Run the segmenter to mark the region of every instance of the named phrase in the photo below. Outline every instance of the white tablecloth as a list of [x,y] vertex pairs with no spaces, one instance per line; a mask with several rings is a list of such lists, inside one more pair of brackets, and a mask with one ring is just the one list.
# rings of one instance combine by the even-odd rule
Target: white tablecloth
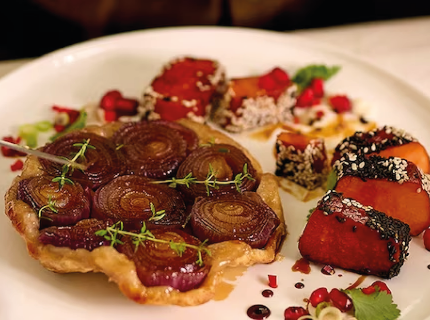
[[[326,28],[303,30],[291,32],[302,37],[340,47],[372,62],[393,74],[402,78],[423,92],[430,97],[430,16],[426,17],[367,23]],[[31,58],[22,60],[0,61],[0,77],[29,62]]]

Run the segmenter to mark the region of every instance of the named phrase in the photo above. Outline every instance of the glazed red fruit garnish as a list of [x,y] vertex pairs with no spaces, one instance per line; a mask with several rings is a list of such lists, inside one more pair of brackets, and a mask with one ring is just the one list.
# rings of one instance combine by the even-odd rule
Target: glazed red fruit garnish
[[296,320],[305,315],[309,315],[308,311],[302,307],[288,307],[284,312],[284,319],[287,320]]
[[391,294],[391,292],[387,285],[383,282],[381,281],[375,281],[369,286],[365,288],[362,288],[362,292],[365,294],[371,294],[375,292],[376,290],[376,286],[378,286],[379,287],[379,291],[383,291],[387,293],[387,294]]
[[340,311],[345,312],[346,312],[352,309],[353,305],[351,298],[343,292],[342,292],[338,289],[335,288],[330,291],[329,295],[330,299],[335,307],[339,309]]
[[311,82],[310,87],[312,90],[316,98],[322,98],[324,95],[324,83],[323,79],[319,78],[314,78]]
[[[9,148],[2,146],[1,149],[3,156],[8,157],[14,157],[25,156],[26,154]],[[3,140],[11,143],[18,144],[20,143],[21,139],[22,138],[18,137],[16,139],[11,136],[5,136],[7,137],[3,137]]]
[[273,288],[277,288],[278,287],[277,280],[277,276],[275,275],[268,275],[269,284],[268,282],[269,287]]
[[120,98],[122,98],[122,94],[117,90],[112,90],[105,93],[100,102],[100,107],[106,111],[115,111],[116,107],[116,100]]
[[276,67],[276,68],[272,70],[270,74],[275,78],[278,83],[283,84],[288,84],[290,81],[290,79],[287,73],[283,70],[278,67]]
[[424,232],[423,236],[424,244],[425,248],[429,251],[430,251],[430,229],[426,229]]
[[338,113],[342,113],[346,112],[351,111],[352,107],[351,101],[350,100],[347,96],[343,95],[337,95],[329,98],[329,102],[333,109]]
[[314,93],[311,88],[307,88],[302,91],[302,93],[297,97],[296,107],[304,108],[311,107],[313,104],[314,98]]
[[270,91],[276,88],[276,82],[274,78],[272,77],[270,73],[269,74],[259,77],[259,86],[264,89],[268,91]]
[[22,160],[19,159],[15,161],[10,167],[12,172],[18,171],[22,169],[24,164]]
[[54,105],[53,107],[52,105],[52,110],[56,112],[56,115],[54,123],[54,128],[56,132],[60,132],[64,131],[65,128],[75,122],[78,118],[80,114],[81,113],[77,110],[65,107],[57,106],[59,105]]
[[310,302],[313,307],[315,307],[322,302],[329,302],[330,300],[329,294],[327,288],[323,287],[322,287],[313,291],[309,299]]

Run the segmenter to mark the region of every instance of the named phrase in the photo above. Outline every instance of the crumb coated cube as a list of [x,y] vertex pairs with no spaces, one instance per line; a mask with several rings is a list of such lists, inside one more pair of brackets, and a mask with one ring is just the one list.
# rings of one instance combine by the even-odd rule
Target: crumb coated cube
[[415,236],[418,235],[430,225],[430,200],[429,196],[430,188],[430,182],[426,175],[413,163],[404,159],[394,157],[384,158],[377,156],[373,156],[367,157],[363,155],[347,154],[335,163],[334,168],[337,174],[338,180],[336,184],[335,190],[366,205],[368,205],[406,223],[410,226],[411,235]]
[[233,132],[239,132],[281,122],[288,122],[292,121],[292,107],[295,105],[297,88],[290,80],[288,74],[283,70],[279,68],[275,68],[270,72],[261,76],[231,79],[228,84],[226,92],[218,104],[213,116],[213,121],[228,131]]
[[345,198],[340,194],[334,191],[328,191],[324,197],[319,201],[317,206],[311,215],[302,235],[299,240],[299,249],[302,256],[311,261],[345,269],[362,274],[379,276],[385,278],[391,278],[398,275],[408,253],[410,238],[408,225],[368,206],[363,205],[353,199]]
[[328,160],[323,138],[312,138],[299,133],[287,132],[282,132],[277,136],[276,145],[276,175],[292,181],[304,187],[310,191],[322,185],[325,181],[329,170]]
[[173,60],[164,67],[160,75],[155,78],[149,87],[145,90],[143,98],[143,108],[140,112],[148,115],[149,119],[161,119],[170,121],[174,121],[183,118],[188,118],[201,123],[205,121],[209,116],[215,97],[225,91],[225,74],[224,69],[217,61],[205,59],[197,59],[189,57],[185,57]]
[[406,159],[414,163],[426,173],[430,173],[430,162],[428,153],[422,144],[418,142],[416,138],[412,137],[411,135],[400,129],[388,126],[384,126],[368,132],[357,132],[353,135],[346,138],[337,145],[332,161],[333,163],[347,153],[353,153],[369,155],[378,155],[384,157],[388,157],[392,156]]

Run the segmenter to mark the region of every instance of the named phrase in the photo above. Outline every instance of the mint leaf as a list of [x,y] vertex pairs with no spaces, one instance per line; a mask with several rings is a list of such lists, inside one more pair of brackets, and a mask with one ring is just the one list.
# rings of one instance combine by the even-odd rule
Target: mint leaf
[[400,315],[400,311],[397,307],[397,305],[392,302],[392,295],[387,293],[383,291],[377,291],[369,295],[364,294],[360,289],[344,290],[344,292],[350,296],[353,302],[355,310],[355,317],[359,320],[393,320],[397,319]]
[[299,69],[293,77],[292,81],[298,85],[300,89],[308,87],[314,78],[320,78],[324,80],[327,80],[337,73],[341,67],[339,66],[328,67],[324,65],[309,65],[309,66]]

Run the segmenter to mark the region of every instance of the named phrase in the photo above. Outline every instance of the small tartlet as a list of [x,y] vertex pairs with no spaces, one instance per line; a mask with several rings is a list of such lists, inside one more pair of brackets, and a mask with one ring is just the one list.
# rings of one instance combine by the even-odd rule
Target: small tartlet
[[[212,244],[208,247],[211,252],[211,268],[208,275],[198,288],[183,292],[165,286],[147,287],[143,286],[137,275],[135,264],[123,254],[118,252],[115,248],[108,246],[103,246],[90,251],[83,249],[74,250],[67,247],[56,247],[52,245],[44,245],[39,240],[39,219],[35,211],[27,204],[17,199],[18,193],[18,185],[21,180],[44,174],[37,158],[33,156],[27,157],[22,173],[15,178],[5,197],[5,205],[6,213],[16,230],[25,240],[29,254],[47,269],[59,273],[82,272],[100,272],[106,274],[110,281],[115,282],[124,295],[136,302],[142,304],[190,306],[202,304],[214,298],[217,289],[217,285],[222,279],[222,271],[227,268],[244,267],[256,264],[269,263],[275,260],[287,232],[276,177],[270,173],[263,173],[261,166],[255,158],[242,146],[224,134],[206,125],[183,119],[178,122],[196,132],[202,144],[212,140],[216,143],[223,143],[232,145],[242,150],[250,160],[258,174],[256,178],[260,181],[257,191],[264,201],[276,214],[281,222],[272,234],[264,249],[254,249],[244,242],[238,241],[228,241]],[[83,129],[109,138],[121,125],[115,123],[102,126],[93,126]]]

